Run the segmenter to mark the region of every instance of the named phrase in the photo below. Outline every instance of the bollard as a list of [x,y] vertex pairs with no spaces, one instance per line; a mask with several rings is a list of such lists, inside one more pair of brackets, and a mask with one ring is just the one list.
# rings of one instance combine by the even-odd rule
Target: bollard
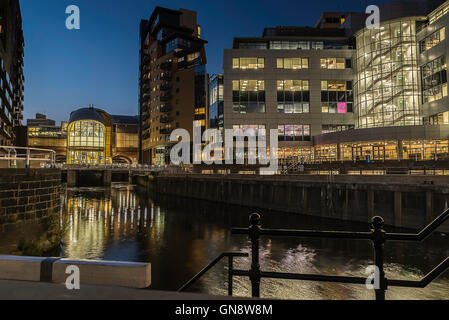
[[385,300],[385,296],[387,288],[387,280],[385,276],[384,267],[384,247],[386,240],[386,233],[383,228],[384,226],[384,219],[378,216],[372,218],[372,240],[374,248],[374,262],[378,269],[379,273],[378,275],[379,279],[380,288],[375,290],[376,300]]
[[260,286],[261,274],[259,260],[259,243],[261,227],[261,215],[255,213],[250,216],[250,224],[249,233],[252,244],[252,262],[250,274],[250,278],[252,287],[252,298],[260,298]]

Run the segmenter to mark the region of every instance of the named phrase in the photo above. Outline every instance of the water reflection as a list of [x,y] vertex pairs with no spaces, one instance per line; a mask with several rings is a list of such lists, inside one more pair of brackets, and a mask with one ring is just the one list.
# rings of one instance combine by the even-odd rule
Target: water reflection
[[[78,259],[93,259],[152,262],[153,289],[176,290],[223,251],[249,251],[250,244],[246,236],[230,236],[230,228],[247,226],[250,208],[221,205],[171,197],[156,197],[145,194],[127,185],[116,185],[111,189],[80,189],[66,190],[59,222],[63,235],[61,256]],[[366,267],[372,264],[372,250],[370,242],[320,239],[262,238],[261,243],[261,267],[266,271],[364,276]],[[419,279],[436,266],[449,255],[448,238],[439,234],[422,244],[389,243],[386,248],[386,270],[388,278],[405,279]],[[373,294],[362,286],[295,281],[265,280],[261,284],[263,297],[289,299],[373,299]],[[263,225],[272,228],[325,229],[365,231],[369,225],[333,221],[329,220],[260,210],[263,215]],[[449,299],[449,280],[447,275],[424,290],[390,288],[387,299]],[[225,296],[227,279],[226,264],[222,263],[208,273],[192,290]],[[0,231],[0,253],[11,253],[12,243],[29,232],[31,226],[27,224],[14,229]],[[250,285],[248,279],[236,278],[234,287],[237,295],[250,296]],[[250,269],[248,259],[236,259],[236,268]]]

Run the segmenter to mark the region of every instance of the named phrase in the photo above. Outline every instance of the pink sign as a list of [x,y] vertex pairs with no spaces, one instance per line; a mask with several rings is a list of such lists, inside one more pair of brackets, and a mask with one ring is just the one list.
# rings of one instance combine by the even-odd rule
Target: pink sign
[[338,103],[337,108],[339,110],[337,110],[339,114],[343,114],[347,113],[347,104],[345,103]]

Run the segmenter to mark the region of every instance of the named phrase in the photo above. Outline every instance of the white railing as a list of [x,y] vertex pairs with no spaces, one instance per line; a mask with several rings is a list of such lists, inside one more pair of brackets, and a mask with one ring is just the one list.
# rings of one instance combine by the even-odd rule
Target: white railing
[[166,166],[145,165],[135,164],[109,164],[105,165],[95,164],[56,164],[56,167],[63,169],[84,169],[89,170],[87,169],[98,170],[117,170],[121,171],[125,170],[136,171],[149,171],[153,172],[166,170]]
[[29,148],[25,147],[7,146],[0,146],[0,168],[54,168],[55,166],[56,152],[52,150],[47,149]]

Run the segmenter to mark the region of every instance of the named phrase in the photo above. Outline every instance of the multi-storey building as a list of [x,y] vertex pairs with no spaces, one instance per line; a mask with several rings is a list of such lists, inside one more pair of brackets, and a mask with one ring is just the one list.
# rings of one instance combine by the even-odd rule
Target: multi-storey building
[[366,15],[324,13],[314,28],[282,27],[266,29],[262,38],[235,38],[233,50],[225,50],[224,61],[224,122],[227,129],[242,129],[254,134],[259,130],[279,129],[279,158],[296,162],[300,161],[415,160],[449,159],[449,102],[447,83],[447,60],[449,49],[446,38],[449,25],[449,1],[418,1],[405,3],[393,2],[381,7],[381,22],[378,29],[364,26]]
[[56,121],[47,118],[46,115],[40,114],[36,114],[36,119],[27,119],[27,146],[34,148],[46,149],[50,149],[56,152],[56,161],[61,162],[66,162],[67,145],[67,130],[68,124],[66,121],[62,121],[60,126],[56,126]]
[[201,29],[197,22],[197,16],[196,12],[184,9],[174,10],[156,7],[150,19],[141,22],[140,33],[141,44],[140,51],[140,151],[140,161],[145,164],[163,165],[169,163],[169,156],[172,145],[170,141],[170,135],[174,129],[181,128],[188,130],[193,137],[193,126],[200,127],[205,130],[207,123],[207,83],[205,41],[200,38]]
[[323,29],[306,27],[279,27],[266,29],[261,38],[235,38],[232,50],[224,50],[224,110],[225,128],[244,131],[251,130],[256,134],[260,130],[279,130],[279,156],[285,158],[302,155],[309,156],[313,146],[312,137],[323,133],[353,129],[354,125],[353,65],[354,45],[346,35],[347,30],[332,28]]
[[19,0],[0,0],[0,98],[1,102],[0,115],[0,145],[15,145],[15,129],[21,125],[24,98],[23,94],[24,88],[23,62],[24,52],[24,41]]

